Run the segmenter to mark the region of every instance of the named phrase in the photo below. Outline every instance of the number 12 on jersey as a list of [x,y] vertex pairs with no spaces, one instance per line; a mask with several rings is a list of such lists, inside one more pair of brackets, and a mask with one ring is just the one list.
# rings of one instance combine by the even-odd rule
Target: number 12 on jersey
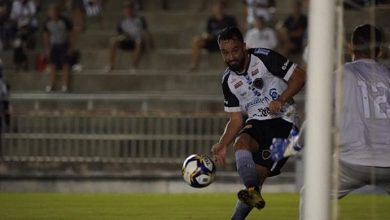
[[[367,82],[358,80],[358,84],[362,93],[362,98],[365,118],[386,119],[390,119],[390,106],[387,100],[387,96],[389,92],[389,88],[382,82],[377,82],[367,85]],[[373,112],[371,112],[371,108],[373,108]]]

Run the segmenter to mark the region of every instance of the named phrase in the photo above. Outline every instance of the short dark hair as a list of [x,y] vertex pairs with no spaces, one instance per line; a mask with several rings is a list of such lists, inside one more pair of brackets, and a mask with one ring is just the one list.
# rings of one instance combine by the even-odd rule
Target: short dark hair
[[383,32],[374,26],[369,24],[365,24],[356,27],[353,32],[351,41],[352,41],[354,53],[362,54],[367,55],[371,55],[374,49],[375,54],[373,55],[378,56],[379,54],[381,45],[383,38],[382,33]]
[[243,37],[243,36],[240,30],[236,27],[231,26],[224,29],[219,33],[218,38],[218,42],[219,44],[221,40],[237,40],[243,43],[244,42]]

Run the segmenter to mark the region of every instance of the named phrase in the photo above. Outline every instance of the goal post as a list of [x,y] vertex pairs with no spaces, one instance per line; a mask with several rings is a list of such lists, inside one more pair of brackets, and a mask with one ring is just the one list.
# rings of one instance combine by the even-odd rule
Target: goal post
[[303,220],[329,220],[331,216],[331,202],[330,198],[331,190],[331,167],[332,163],[331,156],[332,148],[331,143],[332,107],[332,91],[331,93],[332,83],[331,79],[334,69],[335,21],[336,11],[336,0],[311,0],[309,10],[309,39],[310,45],[309,49],[308,70],[308,80],[306,94],[307,133],[305,143],[305,160],[304,175]]

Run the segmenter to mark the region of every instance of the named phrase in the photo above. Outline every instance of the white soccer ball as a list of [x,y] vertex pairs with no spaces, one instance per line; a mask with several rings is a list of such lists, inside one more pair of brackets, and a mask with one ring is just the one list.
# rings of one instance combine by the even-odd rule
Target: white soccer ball
[[205,187],[209,185],[213,182],[215,176],[216,168],[215,164],[214,163],[208,156],[204,155],[193,154],[186,158],[183,164],[182,170],[182,174],[185,181],[186,182],[191,186],[196,188],[200,188]]

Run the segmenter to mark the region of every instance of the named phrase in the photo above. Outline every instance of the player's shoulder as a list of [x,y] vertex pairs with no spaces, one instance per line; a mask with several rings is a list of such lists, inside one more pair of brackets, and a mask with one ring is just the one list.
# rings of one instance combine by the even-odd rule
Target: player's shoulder
[[276,58],[276,59],[281,56],[280,54],[275,51],[271,50],[273,49],[263,48],[250,48],[252,49],[248,49],[248,53],[257,57],[262,60],[266,60]]

